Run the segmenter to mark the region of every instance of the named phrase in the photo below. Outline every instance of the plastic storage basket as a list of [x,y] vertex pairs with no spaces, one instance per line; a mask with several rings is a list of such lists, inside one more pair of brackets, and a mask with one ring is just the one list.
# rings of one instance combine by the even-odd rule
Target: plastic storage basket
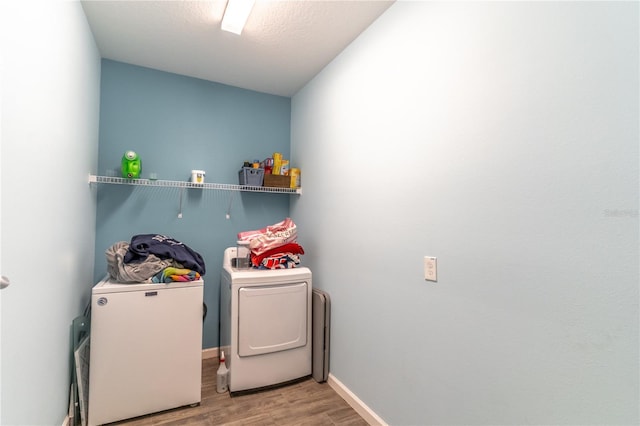
[[263,186],[264,169],[260,168],[255,168],[243,167],[239,172],[239,185],[256,186]]

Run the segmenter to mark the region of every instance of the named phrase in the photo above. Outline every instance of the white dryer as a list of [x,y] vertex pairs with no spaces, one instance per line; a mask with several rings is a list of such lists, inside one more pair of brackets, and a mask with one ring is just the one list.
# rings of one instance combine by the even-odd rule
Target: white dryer
[[240,270],[233,267],[232,262],[236,256],[236,247],[225,249],[222,271],[220,305],[220,349],[225,351],[226,365],[229,370],[228,387],[230,392],[252,390],[284,383],[311,375],[312,363],[311,339],[312,277],[311,271],[304,267],[276,270],[262,270],[256,269]]

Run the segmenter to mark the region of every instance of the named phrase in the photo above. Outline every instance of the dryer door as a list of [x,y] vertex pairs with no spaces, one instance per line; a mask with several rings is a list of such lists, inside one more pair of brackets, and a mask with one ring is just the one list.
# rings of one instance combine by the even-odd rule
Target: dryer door
[[281,351],[307,345],[308,289],[308,283],[301,282],[292,284],[260,287],[243,287],[239,289],[238,302],[239,321],[238,332],[238,351],[240,356],[250,356]]

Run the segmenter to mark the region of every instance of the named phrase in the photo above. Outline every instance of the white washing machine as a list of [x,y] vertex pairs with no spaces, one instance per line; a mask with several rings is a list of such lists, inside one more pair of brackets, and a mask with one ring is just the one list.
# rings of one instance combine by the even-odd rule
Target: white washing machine
[[165,284],[142,283],[138,284],[122,284],[106,278],[92,288],[91,305],[91,325],[88,420],[90,426],[103,424],[187,405],[198,404],[201,400],[203,280]]
[[276,270],[261,270],[257,269],[239,270],[231,265],[236,256],[236,247],[225,249],[221,281],[220,334],[220,349],[225,351],[226,365],[229,370],[228,387],[230,392],[252,390],[284,383],[311,375],[312,365],[311,337],[312,309],[312,272],[304,267]]

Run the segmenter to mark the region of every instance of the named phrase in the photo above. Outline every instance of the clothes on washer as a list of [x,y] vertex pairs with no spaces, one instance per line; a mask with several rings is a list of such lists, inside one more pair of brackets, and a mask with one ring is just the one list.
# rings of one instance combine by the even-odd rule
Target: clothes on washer
[[259,269],[283,269],[294,268],[300,264],[300,259],[297,254],[287,253],[279,253],[271,256],[265,257],[258,266]]
[[168,267],[163,270],[152,277],[152,282],[157,283],[185,282],[194,281],[199,280],[201,277],[199,273],[190,269],[182,268]]
[[108,273],[114,280],[123,283],[131,283],[152,282],[152,278],[157,274],[170,267],[191,270],[200,275],[204,275],[205,267],[202,256],[184,244],[174,239],[160,235],[152,234],[137,235],[132,238],[132,244],[125,241],[117,242],[107,249],[105,253]]
[[152,254],[146,257],[143,261],[136,263],[125,263],[124,259],[129,249],[129,242],[121,241],[114,244],[107,249],[105,253],[107,264],[107,270],[109,275],[115,280],[122,283],[138,283],[147,281],[156,274],[166,268],[172,266],[181,268],[183,266],[171,259],[161,259]]
[[304,249],[297,242],[297,228],[292,219],[287,217],[282,221],[272,225],[256,230],[240,232],[237,236],[239,241],[248,241],[251,252],[251,263],[253,267],[264,269],[273,269],[294,268],[300,264],[300,255],[304,253]]
[[287,217],[282,221],[258,230],[240,232],[237,237],[239,241],[249,241],[251,251],[256,255],[262,254],[269,250],[274,249],[288,243],[295,242],[297,238],[297,228],[292,219]]
[[205,276],[205,264],[201,255],[183,243],[170,237],[157,234],[142,234],[133,236],[129,245],[129,249],[124,258],[124,263],[139,263],[147,259],[148,255],[154,255],[161,259],[172,259],[179,263],[185,268],[191,269]]
[[[275,257],[280,257],[284,254],[300,255],[304,254],[304,250],[302,246],[295,242],[287,243],[283,245],[269,250],[259,255],[251,254],[251,261],[253,266],[258,267],[262,265],[267,265],[263,262],[267,259]],[[296,257],[299,264],[299,256]]]

